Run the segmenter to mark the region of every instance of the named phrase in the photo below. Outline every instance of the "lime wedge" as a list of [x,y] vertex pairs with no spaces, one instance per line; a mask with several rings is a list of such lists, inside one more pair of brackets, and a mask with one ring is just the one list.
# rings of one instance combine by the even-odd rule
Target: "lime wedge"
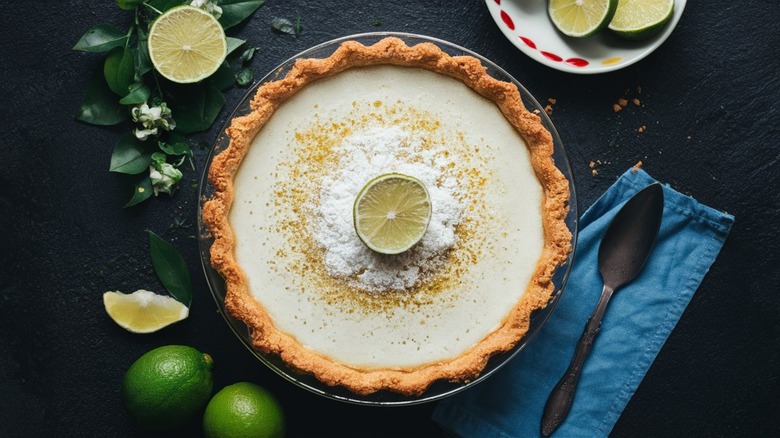
[[381,175],[368,182],[358,195],[353,206],[354,225],[358,236],[367,247],[376,252],[383,254],[398,254],[408,250],[423,237],[431,218],[432,208],[428,192],[423,183],[413,177],[396,173]]
[[227,52],[227,40],[223,28],[214,16],[204,10],[191,6],[181,6],[172,8],[161,15],[152,23],[148,36],[148,48],[151,61],[157,71],[166,78],[176,83],[191,83],[200,81],[215,73],[225,59]]
[[589,37],[607,26],[612,18],[618,5],[618,0],[550,0],[548,6],[548,13],[553,23],[560,32],[567,36],[579,38]]
[[171,324],[187,318],[189,310],[185,305],[168,296],[159,295],[146,290],[139,290],[130,294],[110,291],[104,293],[103,300],[105,309],[109,316],[120,326],[133,333],[151,333]]
[[673,15],[674,7],[674,0],[620,0],[617,10],[612,20],[609,24],[609,29],[617,35],[624,38],[634,40],[641,40],[649,38],[656,34],[669,22]]

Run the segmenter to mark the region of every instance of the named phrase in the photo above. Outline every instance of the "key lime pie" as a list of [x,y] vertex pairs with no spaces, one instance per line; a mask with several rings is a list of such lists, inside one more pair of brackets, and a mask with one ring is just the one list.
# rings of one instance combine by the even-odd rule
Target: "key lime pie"
[[[551,276],[571,252],[571,234],[564,221],[568,209],[569,185],[552,160],[553,141],[537,115],[526,110],[516,86],[490,77],[476,57],[448,55],[432,42],[408,46],[399,38],[388,37],[370,46],[347,40],[325,59],[299,59],[283,78],[260,85],[251,103],[251,113],[234,118],[226,132],[230,145],[213,159],[208,178],[215,191],[203,206],[203,219],[213,239],[210,254],[212,265],[226,281],[225,309],[248,326],[255,349],[278,356],[293,370],[314,376],[326,385],[341,386],[363,395],[383,390],[418,396],[437,380],[468,382],[481,374],[491,356],[512,349],[527,332],[531,313],[546,306],[554,289]],[[414,245],[385,253],[364,242],[374,238],[372,221],[358,223],[356,217],[380,209],[392,227],[405,231],[402,215],[403,191],[370,202],[368,212],[356,213],[356,201],[366,188],[386,179],[414,183],[418,211],[427,211],[422,236]]]

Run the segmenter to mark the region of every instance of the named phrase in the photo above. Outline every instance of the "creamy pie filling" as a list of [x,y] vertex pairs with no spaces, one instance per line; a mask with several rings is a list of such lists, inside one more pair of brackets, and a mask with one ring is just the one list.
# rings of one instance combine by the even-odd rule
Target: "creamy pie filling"
[[[236,237],[235,259],[245,272],[252,295],[263,305],[276,326],[306,348],[354,368],[413,368],[459,356],[499,326],[524,293],[543,249],[542,190],[532,167],[525,142],[492,102],[474,92],[459,81],[422,69],[391,66],[360,67],[311,84],[282,104],[255,138],[235,178],[235,197],[229,219]],[[425,294],[425,303],[392,307],[364,305],[338,290],[350,285],[329,279],[322,258],[314,256],[309,270],[295,268],[307,262],[305,253],[321,254],[313,235],[318,213],[319,190],[324,179],[339,171],[338,160],[313,161],[311,148],[328,148],[329,155],[351,153],[340,148],[338,135],[359,135],[367,130],[379,136],[382,130],[399,129],[431,141],[421,147],[432,154],[447,155],[444,165],[450,165],[464,205],[460,226],[471,231],[458,230],[455,244],[443,264],[458,263],[459,274],[450,274],[433,290],[426,290],[425,284],[402,291],[357,290],[353,293],[374,295],[374,301],[408,299],[404,294]],[[418,116],[437,127],[433,132],[417,132]],[[350,130],[327,133],[328,127],[348,122]],[[345,194],[353,199],[368,180],[358,182],[355,193]],[[314,130],[320,134],[319,143],[306,134]],[[351,221],[352,209],[337,213]],[[432,276],[453,270],[443,265]],[[485,181],[475,181],[470,173],[477,173]],[[357,239],[353,229],[344,239]],[[303,197],[292,190],[305,191]],[[303,226],[284,226],[290,222]]]
[[[228,131],[231,146],[215,158],[209,175],[216,192],[204,207],[203,217],[214,236],[212,263],[227,281],[226,309],[249,325],[256,348],[279,356],[293,368],[314,375],[328,385],[343,385],[361,395],[384,389],[418,395],[437,379],[464,381],[478,376],[492,354],[510,349],[525,335],[531,311],[545,306],[553,289],[551,275],[569,253],[571,236],[564,222],[569,185],[551,161],[552,140],[536,116],[525,111],[515,86],[489,78],[474,57],[450,57],[431,44],[408,47],[393,37],[370,47],[348,42],[326,60],[301,60],[283,80],[259,88],[250,115],[235,119]],[[430,188],[446,190],[449,197],[432,198],[458,203],[438,206],[442,224],[454,234],[441,246],[447,230],[433,230],[400,261],[358,252],[351,244],[356,235],[343,231],[353,212],[323,206],[333,195],[327,188],[339,185],[339,195],[353,198],[366,181],[350,181],[357,174],[347,172],[358,152],[366,157],[362,176],[419,169]],[[333,262],[333,238],[343,244],[355,269]],[[403,272],[403,280],[388,288],[386,271]],[[323,223],[342,231],[323,240]],[[366,281],[370,274],[382,281]]]

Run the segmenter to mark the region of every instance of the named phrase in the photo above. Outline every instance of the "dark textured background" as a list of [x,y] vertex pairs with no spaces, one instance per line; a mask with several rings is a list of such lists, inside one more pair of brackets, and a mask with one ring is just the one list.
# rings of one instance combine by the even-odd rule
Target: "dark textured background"
[[[778,252],[778,134],[780,87],[780,6],[777,0],[689,2],[678,27],[664,45],[646,59],[621,71],[593,76],[568,75],[533,62],[502,37],[482,1],[338,1],[270,0],[245,24],[230,33],[261,47],[251,66],[258,78],[301,50],[341,35],[381,30],[427,34],[465,46],[496,62],[523,83],[538,100],[557,99],[552,117],[569,152],[579,191],[579,207],[584,210],[627,168],[642,159],[649,174],[704,203],[736,215],[736,224],[720,255],[614,429],[614,436],[780,436]],[[170,343],[190,344],[215,357],[215,389],[243,379],[260,383],[278,395],[288,415],[290,436],[440,436],[429,416],[434,405],[387,409],[358,407],[324,399],[298,388],[271,373],[239,343],[218,313],[201,272],[195,235],[196,184],[208,150],[195,147],[198,172],[185,171],[185,180],[173,198],[161,197],[131,209],[121,209],[129,194],[121,179],[107,171],[111,150],[123,128],[98,128],[73,121],[91,73],[103,57],[69,50],[88,28],[104,21],[125,29],[132,17],[108,0],[98,1],[4,2],[0,7],[0,63],[2,67],[0,124],[0,436],[138,436],[117,396],[121,377],[132,361],[151,348]],[[133,335],[116,326],[104,313],[101,296],[105,290],[162,289],[151,271],[145,229],[165,233],[176,219],[186,219],[188,227],[163,234],[185,254],[194,279],[194,302],[190,318],[153,335]],[[272,33],[269,24],[275,16],[293,19],[298,11],[303,29],[299,38]],[[642,105],[614,113],[611,104],[640,85]],[[227,109],[235,106],[244,91],[235,88],[227,93]],[[195,143],[215,140],[216,128],[195,137]],[[598,177],[592,177],[588,162],[601,160]],[[200,434],[197,422],[186,432]],[[225,122],[226,110],[215,125]]]

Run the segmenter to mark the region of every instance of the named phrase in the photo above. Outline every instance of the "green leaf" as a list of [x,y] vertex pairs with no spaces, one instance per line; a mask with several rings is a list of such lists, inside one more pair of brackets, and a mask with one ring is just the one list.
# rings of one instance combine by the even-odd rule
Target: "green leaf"
[[230,37],[226,37],[227,43],[227,55],[229,55],[239,47],[245,43],[246,43],[246,41],[238,38]]
[[153,189],[150,177],[147,173],[139,179],[134,185],[133,192],[133,196],[123,208],[127,208],[138,204],[150,198],[153,193]]
[[173,99],[169,102],[176,125],[176,130],[183,134],[189,134],[209,129],[224,105],[225,99],[217,86],[209,80],[200,83],[179,87],[173,94]]
[[106,126],[115,125],[127,119],[129,115],[127,108],[119,104],[115,94],[110,90],[104,79],[104,73],[99,69],[93,76],[88,85],[84,99],[76,116],[76,119],[87,123]]
[[148,33],[144,30],[144,26],[138,26],[137,46],[133,48],[135,62],[136,74],[139,78],[151,70],[152,66],[148,51]]
[[143,103],[147,101],[151,95],[151,90],[147,86],[142,83],[135,83],[130,88],[130,92],[126,96],[119,100],[119,103],[125,105],[132,105],[139,104]]
[[160,11],[164,12],[172,8],[186,3],[189,4],[189,1],[179,0],[148,0],[147,4]]
[[143,0],[117,0],[117,3],[120,8],[126,10],[132,10],[136,7],[143,3]]
[[289,20],[285,18],[274,18],[271,23],[272,28],[279,33],[283,33],[293,35],[296,33],[294,24]]
[[248,68],[243,68],[237,73],[236,78],[236,84],[241,87],[248,86],[252,81],[254,76],[252,70]]
[[256,50],[256,48],[254,47],[250,47],[243,52],[241,56],[241,61],[243,65],[245,65],[250,62],[253,57]]
[[106,24],[101,24],[93,27],[84,34],[72,49],[74,50],[88,52],[105,52],[117,47],[124,46],[128,35],[112,25]]
[[192,299],[192,289],[190,277],[185,261],[175,247],[161,238],[152,231],[148,231],[151,257],[153,267],[158,277],[171,296],[188,307],[190,307]]
[[227,62],[223,62],[223,63],[217,71],[208,78],[208,81],[212,82],[219,90],[225,90],[233,86],[236,77]]
[[163,142],[158,142],[158,146],[165,154],[170,155],[178,156],[183,155],[188,155],[192,154],[189,144],[185,142],[169,143]]
[[129,174],[139,174],[148,170],[151,162],[151,153],[143,142],[137,139],[133,133],[129,132],[122,135],[114,148],[111,158],[110,168],[110,172]]
[[104,64],[104,74],[106,82],[111,90],[116,94],[120,96],[127,95],[134,80],[135,71],[134,67],[133,54],[121,46],[113,49],[108,55]]
[[219,20],[225,30],[239,23],[250,16],[261,6],[265,3],[265,0],[223,0],[218,3],[222,10],[222,14]]

